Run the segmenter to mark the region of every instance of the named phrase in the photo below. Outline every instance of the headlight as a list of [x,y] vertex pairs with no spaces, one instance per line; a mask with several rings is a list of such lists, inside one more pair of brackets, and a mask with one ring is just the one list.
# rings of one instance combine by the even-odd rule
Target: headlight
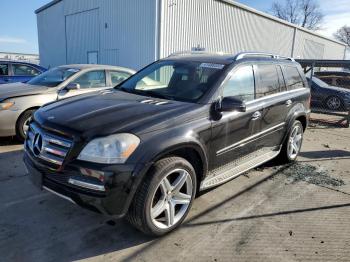
[[13,102],[1,102],[0,105],[0,110],[6,110],[11,108],[15,103]]
[[124,133],[122,134],[118,134],[112,135],[107,137],[97,138],[89,142],[83,149],[78,157],[79,160],[81,160],[98,163],[112,164],[121,163],[125,163],[129,156],[133,153],[140,143],[140,139],[132,134],[128,134]]

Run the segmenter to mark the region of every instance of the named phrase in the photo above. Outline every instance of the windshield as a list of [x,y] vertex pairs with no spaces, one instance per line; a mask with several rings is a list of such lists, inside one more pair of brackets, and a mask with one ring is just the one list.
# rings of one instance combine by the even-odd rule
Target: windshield
[[148,96],[180,101],[195,102],[199,100],[211,87],[217,79],[225,65],[218,64],[184,61],[161,61],[151,65],[138,73],[132,76],[127,80],[116,88],[126,92],[128,92]]
[[79,72],[79,69],[71,68],[54,68],[47,71],[42,74],[35,77],[29,81],[27,83],[31,85],[37,85],[51,87],[55,87],[62,83],[64,81],[78,72]]
[[313,77],[312,80],[315,84],[321,87],[328,87],[328,84],[325,82],[319,79],[320,78]]

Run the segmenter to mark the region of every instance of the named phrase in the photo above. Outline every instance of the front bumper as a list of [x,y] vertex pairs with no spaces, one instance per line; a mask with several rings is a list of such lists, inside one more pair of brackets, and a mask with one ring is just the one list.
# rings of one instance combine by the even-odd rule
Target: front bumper
[[[115,165],[103,168],[92,163],[81,163],[64,166],[64,170],[52,170],[35,159],[29,150],[26,150],[24,157],[24,162],[30,174],[39,172],[42,176],[42,184],[41,189],[45,189],[68,200],[75,203],[84,208],[94,211],[116,218],[121,217],[125,215],[130,205],[138,184],[139,177],[141,176],[145,166],[140,164],[134,165]],[[104,178],[102,182],[94,177],[89,177],[81,173],[81,167],[85,170],[95,170],[104,174]],[[68,181],[73,178],[79,181],[84,181],[91,185],[99,185],[100,189],[104,188],[104,190],[97,190],[69,183]]]
[[22,111],[16,110],[0,110],[0,137],[12,136],[16,135],[16,124],[17,120],[20,115]]

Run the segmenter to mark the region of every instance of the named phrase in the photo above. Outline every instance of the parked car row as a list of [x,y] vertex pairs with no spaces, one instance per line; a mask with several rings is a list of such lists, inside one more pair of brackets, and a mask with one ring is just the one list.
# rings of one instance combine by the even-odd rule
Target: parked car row
[[306,79],[299,65],[292,59],[258,53],[243,53],[235,56],[195,53],[174,55],[151,64],[137,73],[133,70],[121,67],[98,65],[64,65],[47,70],[39,66],[15,62],[0,62],[0,83],[7,83],[0,86],[0,136],[16,136],[21,140],[26,139],[24,161],[33,183],[41,189],[45,189],[82,206],[115,218],[126,217],[133,226],[148,234],[159,236],[171,231],[181,224],[189,211],[196,193],[221,184],[248,170],[276,157],[285,162],[295,161],[300,151],[304,131],[308,123],[310,108],[326,108],[333,111],[350,110],[350,89],[331,86],[318,78]]
[[113,87],[131,76],[135,71],[130,69],[112,66],[94,65],[83,65],[69,65],[53,68],[33,78],[25,83],[16,83],[0,85],[0,136],[12,136],[16,135],[20,140],[24,140],[28,129],[28,125],[34,112],[42,105],[69,97]]

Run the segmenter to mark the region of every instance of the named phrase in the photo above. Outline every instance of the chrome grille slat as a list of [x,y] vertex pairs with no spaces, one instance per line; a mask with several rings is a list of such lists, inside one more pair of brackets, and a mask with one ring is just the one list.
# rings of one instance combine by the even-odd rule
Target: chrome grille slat
[[[63,163],[72,145],[72,141],[66,138],[64,138],[55,134],[50,133],[47,131],[42,129],[35,123],[31,123],[29,128],[26,142],[26,146],[28,147],[35,156],[45,161],[55,165],[61,166]],[[41,148],[39,155],[37,149],[34,149],[34,145],[38,134],[40,134],[41,138],[40,142]]]
[[61,156],[61,157],[65,157],[68,151],[48,144],[47,144],[43,146],[43,150],[45,150],[45,151],[54,155]]

